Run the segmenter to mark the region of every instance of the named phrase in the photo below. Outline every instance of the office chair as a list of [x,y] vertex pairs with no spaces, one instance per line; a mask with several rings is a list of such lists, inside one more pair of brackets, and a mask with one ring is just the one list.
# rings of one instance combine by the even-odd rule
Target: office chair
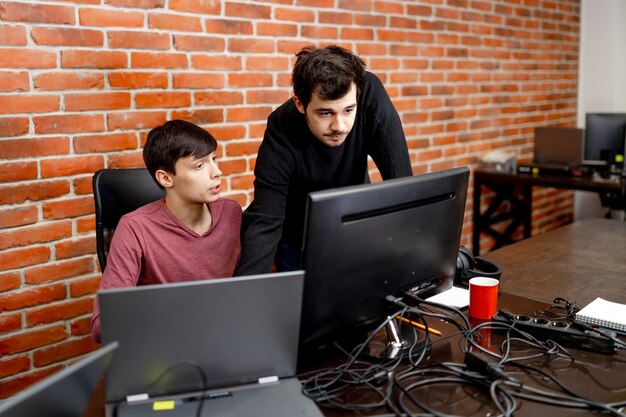
[[95,173],[92,180],[95,206],[96,224],[96,240],[98,260],[102,271],[104,271],[109,250],[111,239],[120,219],[123,215],[164,196],[164,190],[160,189],[152,178],[147,169],[143,168],[128,168],[124,169],[102,169]]

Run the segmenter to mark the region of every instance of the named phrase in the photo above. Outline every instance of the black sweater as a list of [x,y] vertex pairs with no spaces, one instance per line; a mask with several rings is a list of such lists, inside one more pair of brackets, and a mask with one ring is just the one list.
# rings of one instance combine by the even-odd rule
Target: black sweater
[[368,71],[357,105],[357,113],[354,125],[344,143],[337,147],[329,147],[314,137],[308,127],[304,115],[299,112],[292,99],[286,102],[270,114],[264,137],[258,152],[255,169],[254,199],[243,214],[242,235],[242,253],[236,275],[244,275],[269,272],[280,240],[298,247],[302,244],[306,200],[309,192],[364,183],[367,177],[367,156],[371,156],[384,179],[413,175],[407,147],[400,119],[380,80]]

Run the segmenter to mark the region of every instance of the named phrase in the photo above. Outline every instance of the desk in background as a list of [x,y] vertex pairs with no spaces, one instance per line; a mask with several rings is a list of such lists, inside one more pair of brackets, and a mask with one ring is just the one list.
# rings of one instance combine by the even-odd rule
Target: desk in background
[[[513,234],[519,227],[523,225],[523,237],[527,240],[531,235],[532,203],[532,187],[536,186],[596,192],[600,193],[603,204],[611,208],[624,209],[626,198],[626,182],[618,177],[604,179],[597,175],[590,177],[577,177],[561,175],[549,175],[515,174],[479,168],[474,171],[473,220],[472,249],[475,255],[480,254],[480,239],[481,233],[485,233],[495,238],[495,243],[491,250],[513,243]],[[488,188],[495,192],[495,196],[485,211],[481,212],[481,199],[483,188]],[[508,220],[512,220],[502,232],[495,230],[492,226]],[[506,202],[510,203],[510,210],[503,213],[497,212]]]

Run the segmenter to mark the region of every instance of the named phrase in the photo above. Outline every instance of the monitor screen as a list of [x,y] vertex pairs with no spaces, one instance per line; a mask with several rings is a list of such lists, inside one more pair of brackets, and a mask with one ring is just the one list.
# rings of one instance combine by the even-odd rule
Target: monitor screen
[[469,175],[469,170],[465,167],[421,175],[310,193],[308,197],[303,245],[303,265],[306,272],[300,340],[301,346],[314,346],[328,341],[338,334],[357,329],[365,332],[398,308],[384,299],[388,295],[400,296],[408,289],[419,287],[421,296],[428,297],[452,287],[461,235]]
[[598,161],[614,163],[617,155],[624,155],[624,149],[626,137],[626,113],[586,113],[585,140],[585,161]]

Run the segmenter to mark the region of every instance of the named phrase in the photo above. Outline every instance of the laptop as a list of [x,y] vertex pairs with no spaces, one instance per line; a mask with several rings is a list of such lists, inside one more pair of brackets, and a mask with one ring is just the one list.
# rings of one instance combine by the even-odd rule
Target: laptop
[[118,348],[118,343],[110,343],[52,375],[42,380],[0,404],[0,417],[36,417],[40,416],[55,417],[82,416],[105,369],[112,359],[114,351]]
[[536,167],[546,170],[565,171],[573,167],[581,166],[583,162],[584,144],[584,129],[576,128],[544,127],[537,127],[535,131],[534,141],[535,151],[533,163]]
[[304,271],[282,273],[105,290],[97,292],[101,315],[101,336],[104,343],[119,341],[120,348],[105,374],[105,396],[108,414],[120,417],[166,416],[250,416],[269,415],[277,417],[323,416],[314,402],[303,395],[300,382],[295,376],[296,371]]

